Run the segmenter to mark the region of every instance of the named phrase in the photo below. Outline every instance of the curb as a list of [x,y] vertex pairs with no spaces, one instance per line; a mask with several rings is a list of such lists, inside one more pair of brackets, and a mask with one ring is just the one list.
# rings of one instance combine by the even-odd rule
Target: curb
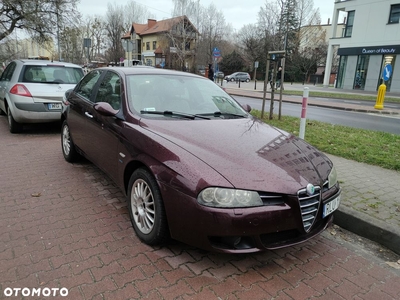
[[378,219],[371,218],[370,216],[366,215],[345,206],[341,205],[338,210],[334,214],[334,224],[365,238],[369,239],[382,245],[400,255],[400,229]]

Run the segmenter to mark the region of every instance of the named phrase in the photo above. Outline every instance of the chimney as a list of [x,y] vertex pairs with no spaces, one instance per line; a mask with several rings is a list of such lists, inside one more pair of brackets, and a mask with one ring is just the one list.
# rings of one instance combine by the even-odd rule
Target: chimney
[[328,25],[330,25],[330,18],[328,18],[327,26]]
[[148,19],[148,28],[150,28],[154,26],[157,22],[155,19]]

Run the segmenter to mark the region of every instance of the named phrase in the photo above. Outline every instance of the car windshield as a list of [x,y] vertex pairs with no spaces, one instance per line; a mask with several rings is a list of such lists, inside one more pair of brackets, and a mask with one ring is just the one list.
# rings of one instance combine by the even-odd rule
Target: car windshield
[[[129,105],[131,111],[135,111],[152,117],[159,116],[178,116],[184,114],[189,114],[195,116],[206,116],[218,118],[230,118],[245,117],[248,115],[241,106],[226,93],[226,92],[213,82],[205,78],[176,75],[163,75],[131,75],[127,77],[127,82]],[[175,114],[165,113],[166,112],[175,112]]]
[[72,84],[76,84],[84,75],[82,70],[78,68],[67,67],[55,65],[28,65],[24,67],[22,79],[23,82],[40,83],[51,83]]

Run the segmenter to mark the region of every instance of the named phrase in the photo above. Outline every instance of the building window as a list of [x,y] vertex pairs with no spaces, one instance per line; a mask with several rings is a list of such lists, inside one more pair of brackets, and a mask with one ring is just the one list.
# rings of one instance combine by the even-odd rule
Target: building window
[[354,82],[353,89],[359,89],[364,90],[365,86],[365,82],[366,80],[370,56],[368,55],[359,55],[358,58],[356,71],[354,79]]
[[148,66],[152,66],[153,64],[152,60],[150,59],[146,59],[146,65]]
[[150,50],[150,42],[146,42],[146,50]]
[[338,70],[336,82],[336,88],[340,88],[343,89],[344,85],[345,72],[347,67],[347,64],[348,56],[340,56],[339,68]]
[[157,42],[155,41],[153,41],[153,49],[154,51],[157,47]]
[[349,11],[347,14],[347,19],[345,31],[345,37],[350,37],[352,36],[352,32],[354,20],[355,11]]
[[389,19],[389,24],[398,23],[399,23],[400,15],[400,4],[393,4],[395,5],[391,5],[391,7]]

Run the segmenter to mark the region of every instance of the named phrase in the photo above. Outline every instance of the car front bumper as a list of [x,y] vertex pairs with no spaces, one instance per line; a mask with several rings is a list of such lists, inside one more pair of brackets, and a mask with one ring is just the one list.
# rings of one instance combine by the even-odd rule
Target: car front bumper
[[[276,205],[247,208],[225,209],[208,207],[198,204],[197,200],[174,190],[170,190],[163,196],[169,225],[172,238],[203,249],[216,252],[231,253],[248,253],[280,248],[299,244],[317,235],[326,229],[333,221],[332,213],[323,219],[322,215],[322,200],[312,228],[307,232],[304,230],[300,206],[295,196],[289,196],[284,205]],[[340,188],[336,193],[328,198],[332,199],[340,195]]]

